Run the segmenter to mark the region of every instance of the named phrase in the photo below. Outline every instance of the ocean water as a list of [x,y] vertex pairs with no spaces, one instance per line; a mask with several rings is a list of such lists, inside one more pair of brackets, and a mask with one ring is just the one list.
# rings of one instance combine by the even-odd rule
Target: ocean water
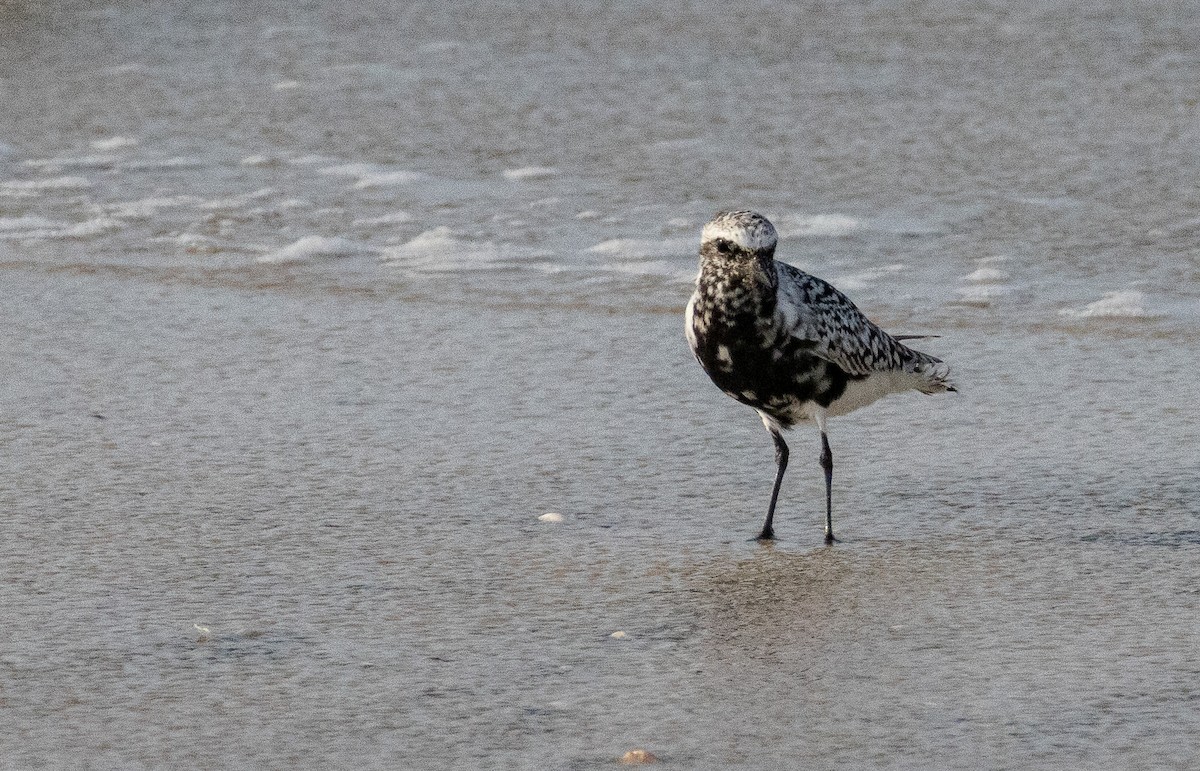
[[[617,2],[569,8],[539,3],[0,3],[0,768],[608,768],[639,747],[665,768],[1190,768],[1200,745],[1200,430],[1196,386],[1200,309],[1200,8],[1195,3],[777,2]],[[940,335],[916,344],[953,365],[960,394],[895,397],[832,422],[836,546],[822,545],[823,491],[816,430],[796,429],[772,546],[754,542],[774,477],[772,445],[754,413],[717,392],[689,354],[681,328],[703,222],[724,207],[756,208],[781,231],[779,257],[834,282],[887,330]]]

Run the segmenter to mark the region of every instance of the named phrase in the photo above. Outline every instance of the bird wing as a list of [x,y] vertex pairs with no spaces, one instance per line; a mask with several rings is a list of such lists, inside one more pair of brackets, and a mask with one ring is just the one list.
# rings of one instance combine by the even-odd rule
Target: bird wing
[[872,322],[843,294],[830,284],[785,263],[776,262],[778,282],[776,315],[779,333],[796,341],[816,355],[834,364],[849,374],[862,376],[877,372],[904,368],[908,354],[912,353]]

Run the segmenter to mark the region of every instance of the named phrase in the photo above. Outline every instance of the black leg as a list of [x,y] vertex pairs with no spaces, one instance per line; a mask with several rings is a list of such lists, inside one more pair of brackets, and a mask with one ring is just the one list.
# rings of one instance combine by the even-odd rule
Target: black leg
[[833,458],[826,432],[821,432],[822,450],[820,457],[820,464],[824,471],[826,487],[826,515],[825,538],[826,545],[836,541],[833,535],[832,522],[832,482]]
[[770,429],[775,445],[776,453],[777,473],[774,484],[767,515],[762,531],[759,536],[759,540],[769,540],[774,538],[772,522],[777,500],[785,470],[788,462],[789,450],[781,435],[777,430]]

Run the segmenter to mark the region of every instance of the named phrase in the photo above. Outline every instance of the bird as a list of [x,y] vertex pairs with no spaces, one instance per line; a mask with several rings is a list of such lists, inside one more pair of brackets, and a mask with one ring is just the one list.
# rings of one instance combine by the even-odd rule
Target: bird
[[759,541],[774,540],[773,518],[790,451],[781,433],[801,423],[815,422],[821,438],[819,463],[824,473],[826,491],[825,544],[833,544],[832,499],[833,456],[828,437],[828,418],[844,415],[890,394],[914,390],[927,394],[957,391],[948,366],[939,359],[906,346],[903,341],[932,335],[890,335],[868,319],[848,297],[828,282],[774,258],[778,233],[768,218],[750,210],[720,211],[702,229],[696,287],[685,309],[685,336],[698,363],[722,392],[756,410],[775,445],[776,475]]

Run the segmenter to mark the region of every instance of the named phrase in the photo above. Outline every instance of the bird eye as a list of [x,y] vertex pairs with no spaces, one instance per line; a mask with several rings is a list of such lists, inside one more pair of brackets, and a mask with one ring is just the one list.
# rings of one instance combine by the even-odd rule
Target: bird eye
[[731,249],[731,245],[729,241],[725,239],[717,239],[715,242],[715,246],[718,252],[724,254],[730,253]]

